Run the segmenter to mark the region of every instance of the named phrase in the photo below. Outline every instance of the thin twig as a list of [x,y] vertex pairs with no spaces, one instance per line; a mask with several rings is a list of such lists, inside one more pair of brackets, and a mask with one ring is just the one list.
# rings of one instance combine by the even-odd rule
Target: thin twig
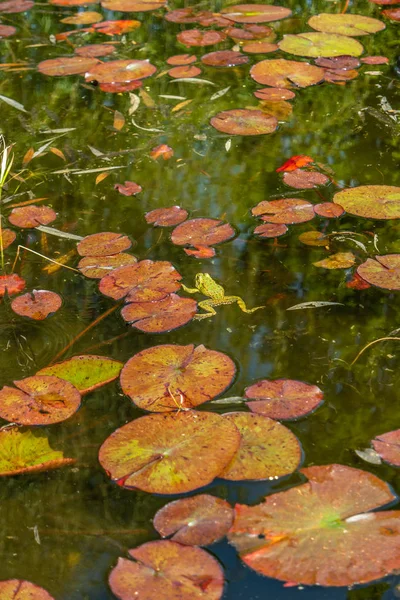
[[392,336],[394,337],[385,337],[374,340],[366,345],[362,349],[351,363],[350,366],[353,366],[355,363],[359,358],[368,348],[377,343],[383,341],[395,340],[400,341],[400,337],[396,337]]
[[341,9],[341,14],[347,13],[346,12],[349,6],[350,2],[350,0],[346,0],[346,1],[342,10]]
[[15,266],[19,257],[20,252],[20,248],[21,248],[34,254],[46,260],[59,266],[75,272],[80,273],[80,271],[79,270],[69,266],[61,263],[35,251],[29,248],[22,245],[18,245],[17,252],[11,271],[13,274]]

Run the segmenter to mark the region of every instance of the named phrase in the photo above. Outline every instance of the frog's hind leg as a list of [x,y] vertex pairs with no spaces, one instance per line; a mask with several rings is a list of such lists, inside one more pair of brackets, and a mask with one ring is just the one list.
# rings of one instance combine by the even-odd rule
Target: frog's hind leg
[[238,305],[241,310],[246,313],[252,313],[260,309],[266,308],[264,306],[260,306],[250,309],[248,309],[245,303],[242,298],[235,296],[228,296],[224,299],[230,302],[237,302]]
[[206,313],[199,313],[195,314],[194,318],[195,320],[199,320],[211,317],[217,314],[213,307],[213,306],[210,305],[209,301],[205,300],[202,301],[198,303],[198,307],[206,311]]

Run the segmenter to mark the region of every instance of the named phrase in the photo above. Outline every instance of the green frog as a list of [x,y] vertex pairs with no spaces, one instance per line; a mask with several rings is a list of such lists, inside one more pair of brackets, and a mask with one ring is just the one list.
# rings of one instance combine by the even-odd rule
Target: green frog
[[226,296],[224,288],[220,285],[207,273],[197,273],[195,277],[195,288],[189,288],[182,283],[182,287],[186,292],[191,294],[200,293],[210,298],[199,302],[198,306],[206,311],[206,313],[199,313],[194,316],[194,319],[198,320],[211,317],[211,316],[216,315],[215,306],[231,304],[236,302],[242,311],[248,313],[252,313],[265,307],[261,306],[250,309],[247,308],[243,299],[237,296]]

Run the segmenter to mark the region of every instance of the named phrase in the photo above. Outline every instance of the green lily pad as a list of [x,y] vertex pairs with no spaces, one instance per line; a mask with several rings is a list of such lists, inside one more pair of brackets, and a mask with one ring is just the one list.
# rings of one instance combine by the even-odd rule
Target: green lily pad
[[381,185],[366,185],[342,190],[334,195],[333,201],[343,207],[345,211],[353,215],[359,216],[372,219],[400,219],[400,187]]
[[360,277],[371,285],[381,288],[391,290],[400,290],[400,254],[388,254],[390,255],[375,256],[375,259],[368,259],[357,268],[357,272]]
[[13,579],[0,581],[0,596],[2,600],[54,600],[54,598],[44,589],[28,581]]
[[336,34],[313,32],[307,32],[296,35],[285,35],[278,45],[281,50],[290,54],[301,56],[317,58],[318,57],[330,57],[346,55],[353,56],[360,56],[364,50],[363,46],[356,40],[350,37]]
[[356,14],[344,14],[323,13],[312,16],[307,23],[314,29],[321,32],[340,34],[346,36],[362,36],[377,32],[385,29],[385,24],[380,20],[365,16]]
[[71,383],[81,394],[85,394],[94,390],[112,381],[118,377],[123,366],[122,362],[102,356],[94,355],[82,355],[75,356],[67,360],[42,369],[36,375],[48,375],[55,376]]
[[367,512],[393,501],[395,497],[386,483],[368,472],[341,465],[332,465],[308,467],[301,471],[308,479],[307,483],[267,497],[257,506],[236,505],[235,510],[235,520],[229,536],[231,543],[235,546],[246,565],[264,575],[282,580],[305,585],[340,586],[349,586],[382,578],[400,568],[400,511]]
[[265,416],[243,412],[225,413],[224,418],[234,424],[238,429],[241,435],[240,445],[233,459],[220,475],[221,478],[235,481],[247,480],[275,479],[290,474],[298,468],[301,459],[302,451],[299,441],[291,431],[283,425]]
[[279,88],[289,88],[293,85],[303,88],[319,83],[324,80],[325,73],[322,68],[312,65],[306,62],[294,61],[283,59],[268,59],[258,62],[251,68],[250,73],[251,77],[257,82],[261,84]]
[[8,427],[0,430],[0,476],[7,476],[35,472],[45,471],[55,469],[75,463],[75,460],[71,458],[64,458],[63,453],[52,449],[49,444],[48,438],[41,433],[28,430],[23,431],[17,427]]
[[100,463],[112,480],[122,487],[130,489],[140,489],[149,493],[164,494],[176,494],[185,493],[208,484],[221,473],[233,457],[239,446],[240,434],[235,425],[217,414],[207,412],[183,411],[178,413],[154,414],[139,418],[118,429],[107,438],[101,447],[99,453]]
[[396,466],[400,466],[400,429],[399,429],[377,436],[372,442],[372,445],[375,450],[384,461],[392,465]]
[[252,412],[266,416],[273,419],[284,420],[296,419],[304,416],[314,411],[323,402],[323,393],[319,387],[299,381],[284,379],[276,380],[262,380],[252,385],[245,389],[245,396],[252,400],[246,404]]

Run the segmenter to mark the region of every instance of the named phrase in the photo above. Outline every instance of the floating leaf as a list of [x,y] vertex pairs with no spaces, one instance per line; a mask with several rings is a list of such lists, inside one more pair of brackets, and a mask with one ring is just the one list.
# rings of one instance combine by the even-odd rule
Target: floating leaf
[[227,35],[222,32],[213,30],[206,31],[202,31],[198,29],[189,30],[181,31],[177,36],[178,41],[186,46],[191,47],[200,47],[212,45],[219,43],[225,40]]
[[[314,159],[306,155],[296,155],[287,160],[283,165],[276,169],[276,172],[289,172],[294,171],[309,164],[315,163]],[[283,90],[284,92],[287,90]]]
[[[162,160],[167,160],[171,158],[174,154],[174,152],[172,148],[165,144],[162,144],[152,149],[150,153],[151,158],[155,160],[157,160],[160,156],[164,159]],[[166,209],[158,209],[161,210],[168,210]],[[176,207],[170,207],[173,208],[178,208]],[[151,211],[154,212],[156,211]],[[151,213],[146,213],[149,214]]]
[[396,466],[400,466],[400,430],[398,429],[378,436],[371,442],[374,449],[384,461],[392,465]]
[[[174,244],[180,246],[191,246],[201,251],[205,248],[219,244],[228,240],[235,236],[235,232],[231,225],[220,220],[214,219],[198,218],[186,221],[178,225],[173,231],[171,235],[171,239]],[[212,252],[211,256],[215,255]]]
[[341,465],[328,465],[305,468],[301,472],[309,479],[307,483],[267,497],[261,504],[254,506],[236,505],[235,510],[235,522],[228,537],[239,552],[242,560],[251,568],[264,575],[305,585],[340,586],[350,586],[382,578],[400,568],[400,511],[366,512],[382,506],[395,499],[387,484],[368,472]]
[[337,69],[333,70],[325,70],[325,81],[329,83],[344,82],[355,79],[358,76],[358,72],[355,70],[342,70]]
[[262,100],[273,102],[279,102],[283,100],[289,100],[294,98],[295,94],[290,90],[282,88],[262,88],[254,92],[254,96]]
[[329,58],[325,58],[321,57],[315,60],[315,64],[319,66],[324,68],[331,69],[350,70],[358,68],[360,65],[360,61],[356,58],[351,56],[343,55]]
[[[281,50],[290,54],[308,57],[331,57],[344,55],[359,56],[363,53],[364,49],[362,45],[356,40],[350,37],[336,34],[313,32],[307,32],[295,35],[285,35],[278,45]],[[345,15],[335,15],[338,16],[347,16]]]
[[122,130],[125,124],[125,118],[123,114],[117,110],[114,113],[113,127],[118,131]]
[[254,234],[255,234],[263,238],[274,238],[279,237],[285,234],[288,229],[286,225],[282,224],[267,223],[262,225],[258,226],[254,229]]
[[109,10],[123,12],[143,12],[156,10],[165,6],[166,4],[166,0],[101,0],[101,4],[104,9]]
[[385,29],[385,24],[380,20],[365,16],[356,14],[343,14],[321,13],[312,17],[308,20],[308,24],[314,29],[321,32],[340,34],[346,36],[361,36],[371,34]]
[[54,376],[71,383],[82,395],[92,391],[116,379],[119,375],[123,365],[121,362],[107,357],[94,355],[79,355],[40,370],[36,375],[41,375]]
[[361,58],[361,62],[364,64],[373,65],[388,64],[390,60],[386,57],[384,56],[380,56],[376,55],[378,56],[367,56],[363,58]]
[[305,245],[314,246],[329,247],[329,239],[326,235],[321,232],[317,231],[308,231],[301,234],[298,239]]
[[196,496],[180,499],[167,504],[157,512],[153,520],[154,527],[163,538],[171,536],[171,540],[184,545],[197,546],[205,546],[216,542],[227,534],[233,522],[233,511],[230,505],[226,501],[207,494],[202,494]]
[[141,80],[135,81],[137,80],[126,83],[100,83],[99,86],[100,90],[105,92],[112,93],[122,93],[131,91],[138,88],[142,87],[143,83]]
[[91,58],[96,57],[100,57],[109,55],[115,52],[116,50],[115,46],[104,44],[92,44],[88,45],[82,46],[75,49],[75,54],[79,56],[87,57]]
[[[97,64],[90,67],[85,70],[85,77],[86,81],[96,81],[102,84],[128,83],[134,81],[146,78],[154,74],[157,69],[148,60],[126,59],[115,60]],[[104,25],[103,22],[98,25]]]
[[9,216],[9,221],[14,225],[21,228],[33,228],[42,225],[46,225],[54,221],[58,217],[54,210],[47,206],[43,206],[29,205],[30,206],[17,207],[12,210]]
[[[55,469],[73,464],[75,460],[71,458],[64,458],[63,453],[59,451],[52,450],[47,437],[39,432],[34,433],[30,430],[22,431],[17,427],[0,429],[0,476],[8,476],[26,473],[39,472]],[[0,593],[1,591],[1,581],[0,583]]]
[[316,386],[295,380],[283,379],[276,380],[262,380],[246,388],[245,393],[245,397],[252,400],[246,404],[253,413],[260,414],[264,416],[279,420],[288,420],[300,418],[314,411],[323,402],[323,392]]
[[321,203],[314,206],[314,210],[317,215],[327,218],[337,218],[343,215],[345,211],[340,205],[332,202],[324,202],[326,203]]
[[54,600],[54,598],[44,589],[28,581],[13,579],[0,581],[0,593],[2,600]]
[[247,53],[255,54],[259,53],[262,54],[274,52],[280,49],[276,44],[268,42],[260,41],[256,41],[254,42],[247,43],[243,46],[242,50]]
[[125,250],[130,248],[132,244],[130,240],[127,236],[118,233],[106,232],[102,232],[87,236],[80,241],[77,245],[77,250],[80,256],[87,257],[98,257],[114,255],[124,251]]
[[145,218],[147,223],[152,224],[159,227],[168,227],[177,225],[187,219],[188,213],[185,209],[183,209],[178,206],[170,206],[172,207],[162,208],[156,209],[145,214]]
[[101,446],[99,453],[99,462],[113,480],[122,487],[160,494],[176,494],[185,493],[208,484],[217,477],[230,461],[239,446],[240,434],[235,425],[217,414],[207,412],[183,411],[178,413],[154,414],[138,418],[112,433]]
[[180,55],[175,55],[168,58],[166,62],[170,65],[175,66],[188,65],[194,63],[192,62],[196,62],[197,58],[195,55],[183,54],[178,54]]
[[201,60],[204,64],[208,66],[221,67],[232,67],[248,63],[249,58],[240,52],[231,50],[223,50],[209,53],[202,56]]
[[37,375],[14,382],[16,388],[5,386],[0,390],[0,417],[7,421],[21,425],[48,425],[64,421],[74,414],[80,407],[81,399],[79,391],[70,383],[57,377]]
[[283,19],[291,15],[292,11],[287,8],[279,6],[256,4],[240,4],[238,5],[230,6],[221,10],[221,14],[223,15],[231,21],[238,23],[257,23],[270,22]]
[[285,184],[293,188],[298,189],[311,189],[322,185],[326,185],[329,181],[329,178],[324,174],[317,171],[306,171],[301,169],[297,169],[288,173],[284,173],[283,180]]
[[125,196],[131,196],[141,192],[143,188],[138,184],[134,182],[130,181],[125,181],[124,185],[119,183],[114,185],[114,189],[118,190],[118,192]]
[[352,267],[355,263],[355,255],[351,252],[339,252],[329,256],[328,258],[313,263],[314,267],[315,266],[327,269],[346,269]]
[[276,130],[278,123],[277,118],[260,110],[244,109],[231,109],[219,113],[215,116],[211,118],[210,123],[216,130],[233,135],[262,135],[271,133]]
[[360,277],[371,285],[382,288],[392,290],[400,290],[400,254],[387,254],[389,255],[375,256],[375,259],[368,259],[357,268],[357,272]]
[[15,240],[16,236],[15,232],[9,229],[2,229],[1,232],[1,245],[3,249],[4,250],[10,246]]
[[[396,8],[392,9],[387,9],[382,11],[383,15],[391,20],[396,21],[400,21],[400,8]],[[397,1],[393,3],[397,4],[399,0],[395,0]],[[393,4],[391,3],[393,2],[387,3],[384,4]],[[374,0],[369,0],[372,1]]]
[[62,300],[60,296],[54,292],[43,290],[33,290],[33,292],[29,292],[12,300],[11,307],[14,312],[19,315],[28,317],[35,320],[44,320],[50,315],[54,314],[62,306]]
[[192,408],[210,400],[223,393],[231,384],[234,378],[236,371],[233,361],[223,353],[207,349],[203,346],[160,345],[142,351],[132,357],[126,364],[121,374],[121,386],[125,394],[129,396],[136,405],[145,410],[161,412],[175,410],[182,404],[182,408]]
[[251,77],[260,84],[283,88],[289,88],[293,85],[303,88],[320,83],[324,78],[324,73],[323,69],[305,62],[293,61],[282,59],[272,59],[268,60],[264,60],[256,64],[251,68],[250,73]]
[[345,211],[353,215],[374,219],[396,219],[400,218],[400,187],[381,185],[368,185],[345,189],[339,192],[334,195],[333,201],[343,207]]
[[84,11],[63,19],[60,19],[62,23],[74,25],[88,25],[99,22],[103,20],[103,16],[99,12],[89,11]]
[[96,279],[100,279],[110,272],[120,267],[134,264],[137,262],[137,258],[130,254],[124,253],[121,253],[109,256],[86,256],[78,263],[78,268],[85,277]]
[[283,199],[270,201],[261,201],[257,206],[252,209],[252,214],[255,216],[261,216],[262,219],[271,223],[275,223],[290,224],[306,222],[314,218],[315,214],[313,205],[304,199],[292,198],[287,198]]
[[197,76],[201,73],[201,69],[193,65],[187,65],[181,66],[174,67],[168,71],[169,76],[176,79],[183,78],[192,78]]
[[195,7],[189,7],[185,8],[181,8],[173,10],[165,14],[164,19],[170,22],[179,23],[194,23],[198,22],[199,18],[199,13]]
[[354,289],[361,290],[367,289],[371,287],[369,283],[368,283],[358,275],[357,271],[347,283],[346,281],[346,287],[350,289]]
[[162,333],[171,331],[186,324],[193,318],[197,311],[197,303],[193,299],[183,298],[175,294],[170,294],[167,297],[157,301],[145,302],[137,302],[131,303],[124,307],[121,312],[122,317],[135,328],[148,333]]
[[34,6],[34,2],[30,0],[8,0],[0,2],[0,13],[5,14],[14,14],[24,12],[30,10]]
[[96,4],[100,1],[98,0],[49,0],[49,3],[56,6],[65,6],[69,7],[74,6],[83,6],[92,4]]
[[26,284],[25,280],[16,274],[12,274],[8,275],[0,275],[0,298],[4,296],[7,292],[8,295],[14,295],[19,293],[25,288]]
[[224,580],[223,572],[218,562],[208,552],[196,547],[186,546],[170,541],[152,541],[127,552],[133,560],[119,557],[117,565],[112,571],[109,578],[109,584],[114,595],[121,600],[131,600],[137,596],[141,600],[154,600],[154,598],[164,598],[170,600],[219,600],[223,594]]
[[17,31],[15,27],[7,25],[0,25],[0,38],[4,38],[8,37],[13,36],[16,32]]
[[141,22],[136,20],[111,20],[109,21],[104,21],[100,23],[94,25],[95,30],[100,33],[111,36],[116,35],[121,35],[133,31],[141,26]]
[[232,26],[225,29],[225,33],[230,37],[236,41],[253,41],[251,40],[273,41],[276,37],[274,30],[270,27],[265,25],[251,24],[244,24],[243,28],[234,27]]
[[215,256],[215,249],[211,247],[198,245],[195,249],[184,248],[184,252],[188,255],[190,256],[194,256],[199,259],[204,258],[211,258]]
[[42,74],[50,76],[63,76],[80,74],[84,74],[90,69],[95,67],[100,62],[95,58],[90,58],[78,56],[71,56],[67,57],[61,57],[42,61],[38,65],[38,69]]

